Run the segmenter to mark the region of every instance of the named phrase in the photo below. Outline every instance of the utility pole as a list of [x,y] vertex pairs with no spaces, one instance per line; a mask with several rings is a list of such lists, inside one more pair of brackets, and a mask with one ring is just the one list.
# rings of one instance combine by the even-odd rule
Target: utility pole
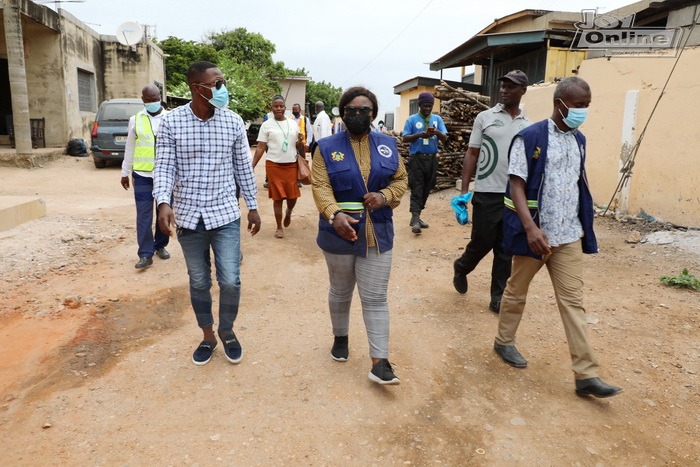
[[16,154],[32,154],[31,134],[26,73],[24,57],[23,38],[21,22],[20,0],[3,0],[4,7],[3,11],[6,47],[7,51],[8,69],[11,97],[13,125],[16,150]]

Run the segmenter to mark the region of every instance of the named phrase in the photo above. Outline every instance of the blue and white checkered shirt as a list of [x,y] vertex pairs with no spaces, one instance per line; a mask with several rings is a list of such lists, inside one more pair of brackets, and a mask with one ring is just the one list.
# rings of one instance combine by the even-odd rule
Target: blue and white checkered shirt
[[243,121],[240,116],[227,109],[216,109],[213,116],[205,121],[196,116],[188,104],[175,109],[163,118],[157,134],[153,195],[159,205],[164,202],[173,206],[177,227],[194,230],[201,217],[208,231],[239,219],[241,215],[236,194],[237,182],[249,210],[257,209],[257,186],[251,162],[251,156]]

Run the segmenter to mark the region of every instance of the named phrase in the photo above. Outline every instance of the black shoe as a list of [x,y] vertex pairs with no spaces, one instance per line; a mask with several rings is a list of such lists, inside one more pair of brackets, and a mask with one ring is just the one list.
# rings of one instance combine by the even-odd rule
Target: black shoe
[[231,329],[230,333],[224,334],[226,335],[220,333],[219,336],[222,342],[226,359],[230,362],[234,364],[240,363],[242,359],[243,353],[242,348],[234,332]]
[[371,370],[368,375],[369,379],[381,385],[396,385],[400,384],[400,380],[394,373],[390,363],[389,363],[388,359],[381,359],[380,361],[373,365]]
[[576,394],[580,396],[585,396],[590,395],[599,398],[604,398],[613,396],[618,394],[623,391],[621,388],[609,385],[605,383],[598,378],[594,377],[575,381],[576,389]]
[[137,269],[144,269],[152,265],[154,263],[153,262],[152,258],[146,257],[141,257],[134,267]]
[[428,224],[422,220],[423,219],[418,218],[418,223],[421,228],[429,228],[429,224]]
[[193,354],[192,360],[195,365],[201,366],[207,364],[211,359],[213,352],[217,345],[217,343],[211,344],[207,340],[200,342],[200,344]]
[[334,360],[343,362],[348,360],[349,353],[348,342],[348,336],[334,336],[334,342],[333,346],[331,350],[331,355]]
[[525,360],[515,347],[511,345],[502,345],[494,342],[494,351],[500,356],[503,361],[512,366],[518,368],[525,368],[527,365],[527,360]]
[[163,247],[164,248],[157,249],[155,252],[155,253],[160,259],[165,260],[169,259],[171,256],[167,250]]
[[493,312],[498,314],[500,311],[501,300],[497,300],[495,301],[491,301],[489,305],[489,310]]
[[409,224],[413,233],[417,235],[422,233],[421,232],[421,227],[419,222],[419,218],[418,214],[413,213]]
[[457,260],[453,264],[453,269],[454,273],[453,278],[453,285],[456,291],[462,294],[466,294],[468,290],[468,283],[466,274],[460,273],[457,267]]

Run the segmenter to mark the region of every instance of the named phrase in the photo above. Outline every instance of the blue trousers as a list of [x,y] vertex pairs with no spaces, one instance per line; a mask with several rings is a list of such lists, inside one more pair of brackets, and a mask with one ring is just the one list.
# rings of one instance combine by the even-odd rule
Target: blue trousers
[[168,245],[169,237],[165,234],[155,224],[155,236],[154,233],[154,211],[157,211],[152,193],[153,189],[153,179],[132,173],[134,194],[136,209],[136,230],[138,246],[138,257],[152,257],[155,250],[162,248]]
[[199,328],[206,328],[213,325],[211,285],[212,287],[211,268],[211,253],[213,250],[216,272],[216,276],[219,287],[219,321],[218,330],[224,332],[232,330],[239,308],[241,283],[240,278],[240,219],[211,230],[207,230],[201,218],[195,230],[180,228],[177,234],[188,270],[191,302]]

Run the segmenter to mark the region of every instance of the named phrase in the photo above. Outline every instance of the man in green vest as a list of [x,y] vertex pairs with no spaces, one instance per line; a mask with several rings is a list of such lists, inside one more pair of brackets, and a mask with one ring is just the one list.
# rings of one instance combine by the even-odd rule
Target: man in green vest
[[155,164],[155,147],[156,135],[162,118],[166,113],[161,104],[161,94],[159,88],[152,83],[143,87],[141,97],[145,108],[129,119],[128,133],[121,173],[121,185],[126,190],[130,187],[129,174],[132,175],[136,208],[136,228],[139,259],[135,266],[136,269],[144,269],[152,265],[154,253],[163,260],[171,258],[166,248],[170,238],[156,227],[154,236],[154,199],[152,194],[153,188],[153,172]]

